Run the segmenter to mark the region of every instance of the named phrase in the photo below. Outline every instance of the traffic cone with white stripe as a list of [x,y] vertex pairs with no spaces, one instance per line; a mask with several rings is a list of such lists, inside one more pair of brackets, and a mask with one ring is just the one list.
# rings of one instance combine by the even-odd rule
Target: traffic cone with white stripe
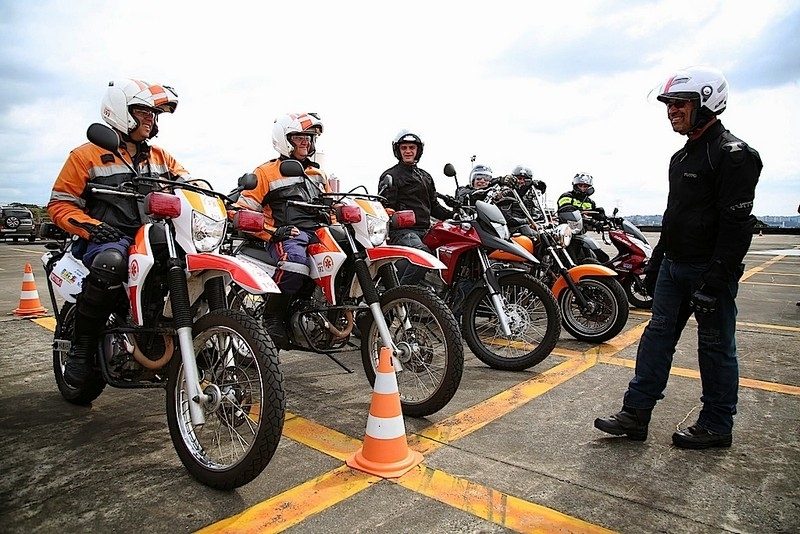
[[366,428],[366,434],[361,448],[346,460],[346,464],[352,468],[385,478],[395,478],[403,475],[424,460],[422,454],[409,448],[407,441],[396,375],[392,363],[392,350],[382,346],[379,356],[378,366]]
[[14,310],[13,315],[28,317],[45,315],[47,311],[41,304],[38,292],[36,288],[33,272],[31,264],[27,263],[25,267],[20,297],[19,307]]

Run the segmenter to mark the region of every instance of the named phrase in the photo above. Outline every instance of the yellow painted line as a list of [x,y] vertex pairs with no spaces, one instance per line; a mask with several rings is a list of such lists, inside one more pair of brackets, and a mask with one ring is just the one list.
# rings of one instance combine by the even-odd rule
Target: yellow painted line
[[[361,441],[324,426],[318,424],[312,421],[287,412],[283,430],[283,436],[338,459],[344,461],[361,447]],[[364,421],[366,430],[367,413],[365,414]]]
[[352,469],[344,465],[259,503],[241,513],[205,527],[197,532],[202,534],[217,533],[258,533],[263,534],[281,532],[326,509],[382,481],[382,478]]
[[583,352],[569,349],[564,349],[557,347],[550,353],[553,355],[569,358],[579,358],[583,356]]
[[43,256],[45,252],[44,252],[40,250],[34,250],[22,248],[18,248],[10,247],[6,250],[9,250],[23,253],[31,255],[35,255],[39,257]]
[[409,446],[424,454],[432,452],[458,439],[475,431],[564,382],[578,375],[595,365],[596,360],[588,359],[570,359],[526,381],[516,385],[470,408],[466,409],[431,426],[410,437]]
[[528,533],[611,533],[612,531],[551,509],[481,485],[469,480],[451,475],[421,464],[393,482],[396,484],[448,505],[458,508],[483,519],[517,532]]
[[746,284],[755,285],[762,285],[782,287],[800,287],[800,284],[776,283],[778,282],[763,282],[747,281]]
[[746,326],[750,327],[768,329],[785,331],[796,332],[800,332],[800,327],[796,327],[780,325],[768,324],[757,323],[741,322],[737,322],[737,326]]
[[740,280],[740,283],[746,280],[750,277],[762,271],[768,267],[787,257],[784,255],[780,255],[775,257],[774,257],[757,266],[747,270],[745,272]]
[[[791,385],[740,377],[739,382],[740,386],[767,391],[791,395],[800,396],[800,387]],[[700,379],[700,374],[698,370],[678,367],[672,367],[669,374],[687,378]],[[635,360],[612,357],[604,357],[599,360],[603,363],[621,366],[629,368],[635,368]]]
[[32,319],[33,322],[51,331],[54,331],[56,326],[56,321],[54,317],[45,317],[41,318]]

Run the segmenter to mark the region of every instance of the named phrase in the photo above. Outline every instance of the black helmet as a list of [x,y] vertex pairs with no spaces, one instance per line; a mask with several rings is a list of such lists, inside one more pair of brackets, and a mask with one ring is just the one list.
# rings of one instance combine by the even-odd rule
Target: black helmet
[[413,143],[417,145],[416,163],[420,160],[423,152],[424,144],[419,136],[406,129],[402,129],[395,137],[392,142],[392,147],[395,157],[400,161],[402,161],[402,157],[398,146],[403,143]]

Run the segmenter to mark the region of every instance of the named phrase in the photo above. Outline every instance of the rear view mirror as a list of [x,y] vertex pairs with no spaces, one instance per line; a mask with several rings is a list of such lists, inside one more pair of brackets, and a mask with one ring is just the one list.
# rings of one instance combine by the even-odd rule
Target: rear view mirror
[[92,123],[87,130],[87,137],[90,142],[115,154],[118,154],[120,140],[118,134],[112,129],[100,123]]
[[258,183],[258,180],[256,175],[252,173],[248,173],[241,176],[238,180],[237,185],[240,190],[250,190],[255,189]]

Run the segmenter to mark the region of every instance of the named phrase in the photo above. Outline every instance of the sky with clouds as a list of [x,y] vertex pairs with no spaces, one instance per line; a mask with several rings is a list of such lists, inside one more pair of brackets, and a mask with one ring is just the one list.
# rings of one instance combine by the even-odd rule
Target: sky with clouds
[[236,0],[224,4],[176,1],[64,0],[0,0],[0,202],[47,203],[53,182],[70,150],[84,142],[87,125],[99,121],[100,102],[109,80],[132,77],[175,87],[181,100],[176,114],[162,116],[154,143],[168,149],[196,178],[206,178],[221,192],[233,188],[237,177],[276,156],[271,141],[272,120],[285,112],[319,112],[326,129],[317,146],[324,152],[326,169],[338,177],[344,190],[363,184],[374,194],[380,173],[395,163],[390,140],[404,127],[420,135],[426,144],[420,166],[433,175],[441,192],[452,193],[456,185],[441,172],[445,163],[453,162],[464,184],[472,157],[503,175],[521,163],[547,183],[551,201],[568,188],[577,171],[594,175],[597,205],[620,208],[622,215],[661,214],[666,204],[668,159],[686,140],[671,130],[662,104],[647,101],[648,92],[678,69],[699,63],[721,68],[730,83],[729,107],[721,117],[725,126],[760,152],[764,165],[753,211],[758,215],[796,215],[800,193],[800,4],[791,0],[662,0],[585,0],[548,3],[496,0],[373,2],[351,0],[288,2]]

